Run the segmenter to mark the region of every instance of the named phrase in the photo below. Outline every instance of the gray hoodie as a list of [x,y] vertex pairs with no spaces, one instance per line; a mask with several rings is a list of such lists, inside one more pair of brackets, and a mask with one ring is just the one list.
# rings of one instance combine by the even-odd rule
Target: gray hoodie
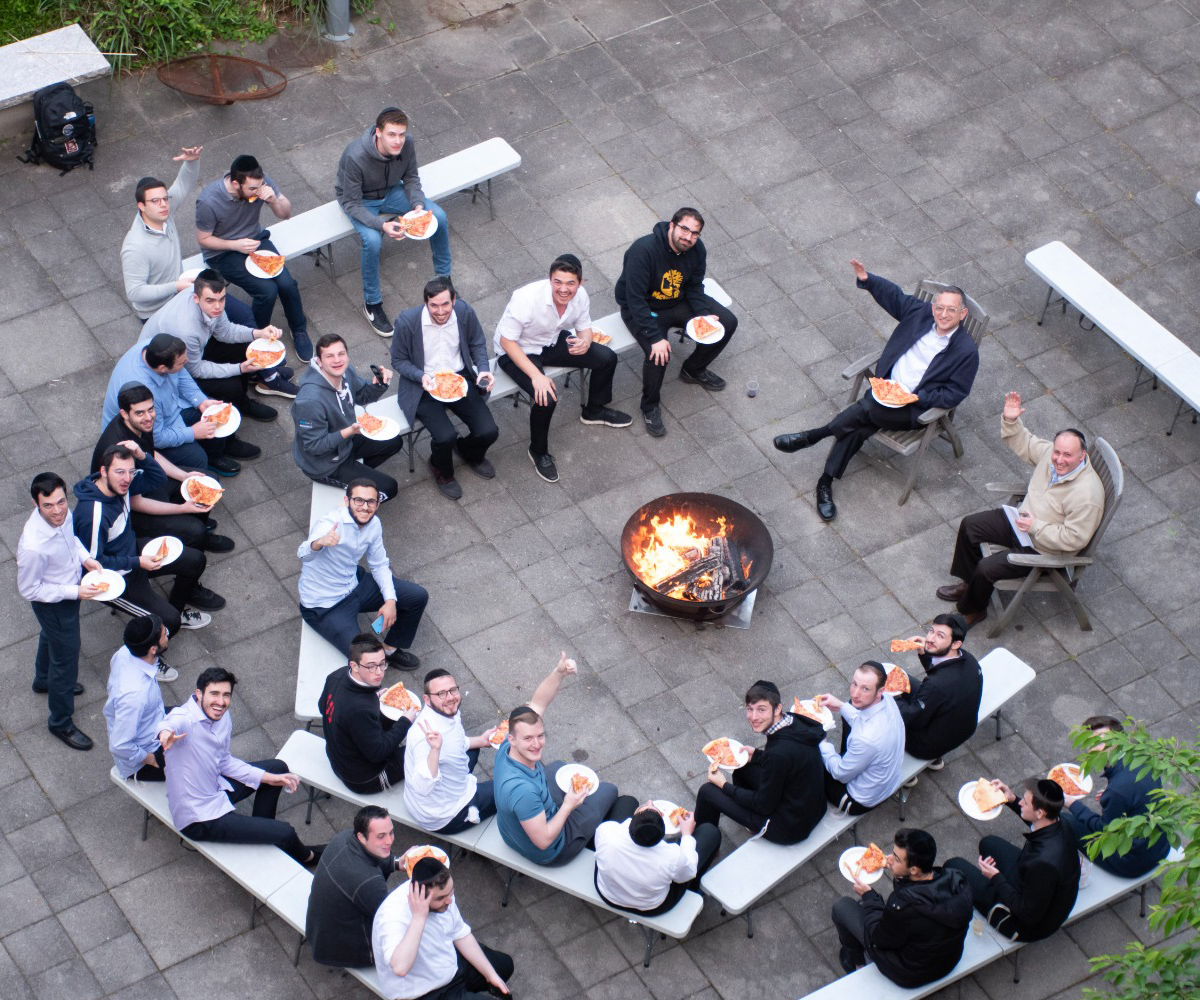
[[340,432],[356,421],[355,403],[365,405],[382,397],[387,390],[386,386],[362,380],[350,365],[344,371],[340,391],[335,390],[323,373],[311,364],[300,379],[299,391],[290,411],[295,425],[294,458],[300,470],[311,479],[321,479],[331,476],[337,468],[350,458],[353,445],[352,438],[343,438]]
[[375,128],[372,124],[362,136],[352,141],[345,149],[339,162],[335,188],[337,201],[349,217],[372,229],[382,230],[383,218],[363,206],[363,199],[381,199],[401,181],[412,206],[426,203],[418,172],[415,139],[409,133],[398,157],[386,157],[379,152],[375,140]]
[[182,161],[178,176],[168,190],[170,212],[161,232],[148,227],[137,212],[123,243],[121,253],[122,270],[127,298],[139,318],[146,319],[176,294],[175,284],[182,271],[181,247],[175,219],[180,203],[195,185],[199,177],[199,162]]

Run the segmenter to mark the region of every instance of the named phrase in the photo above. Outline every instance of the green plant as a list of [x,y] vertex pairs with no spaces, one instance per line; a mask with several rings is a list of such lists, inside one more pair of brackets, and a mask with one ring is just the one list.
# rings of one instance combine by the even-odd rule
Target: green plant
[[1102,955],[1091,959],[1093,971],[1102,971],[1111,988],[1103,990],[1084,989],[1086,1000],[1192,1000],[1200,995],[1200,864],[1200,794],[1200,747],[1197,743],[1150,736],[1143,726],[1130,721],[1124,733],[1109,732],[1099,736],[1083,729],[1072,734],[1073,743],[1082,750],[1080,761],[1086,771],[1096,772],[1117,759],[1136,775],[1152,774],[1163,786],[1144,815],[1119,818],[1085,841],[1089,858],[1107,857],[1128,850],[1133,840],[1142,837],[1155,841],[1162,837],[1183,850],[1183,861],[1163,864],[1161,871],[1162,890],[1159,901],[1150,908],[1149,926],[1164,938],[1190,930],[1183,940],[1170,945],[1131,942],[1121,955]]

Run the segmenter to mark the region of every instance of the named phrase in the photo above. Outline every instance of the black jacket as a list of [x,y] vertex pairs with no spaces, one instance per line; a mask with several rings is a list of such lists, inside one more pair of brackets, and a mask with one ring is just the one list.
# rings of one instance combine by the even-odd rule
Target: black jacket
[[[1026,842],[1018,858],[1015,885],[999,873],[991,880],[996,899],[1010,910],[1012,917],[997,928],[1011,938],[1013,927],[1021,941],[1032,941],[1046,938],[1058,930],[1069,915],[1077,898],[1080,875],[1080,862],[1077,842],[1071,828],[1059,821],[1025,834]],[[1019,815],[1019,801],[1008,803],[1009,808]]]
[[367,852],[352,830],[337,833],[326,847],[313,877],[307,912],[305,934],[310,945],[313,959],[320,964],[345,968],[373,965],[371,934],[375,913],[387,895],[386,879],[395,868],[392,857],[380,859]]
[[357,683],[349,676],[349,667],[341,667],[329,674],[318,704],[322,715],[326,753],[335,774],[352,790],[365,791],[394,757],[402,762],[403,756],[402,745],[411,724],[406,718],[394,722],[383,716],[380,709],[379,687],[368,687]]
[[623,312],[628,310],[633,320],[632,332],[652,343],[666,338],[666,333],[651,314],[659,309],[668,309],[685,300],[699,315],[712,310],[703,290],[707,253],[702,240],[697,239],[691,248],[680,254],[671,249],[668,239],[669,222],[658,222],[651,233],[635,241],[625,252],[622,271],[614,290],[615,300]]
[[765,840],[782,844],[794,844],[806,838],[826,813],[824,789],[824,768],[818,745],[824,737],[824,729],[814,721],[790,712],[793,723],[768,737],[765,747],[756,751],[746,765],[733,773],[733,782],[725,787],[733,799],[746,808],[769,819]]
[[876,890],[868,891],[861,899],[865,932],[864,943],[867,953],[885,977],[902,987],[911,988],[928,984],[948,974],[959,962],[973,911],[971,891],[963,875],[956,870],[936,868],[930,881],[915,881],[905,878],[898,879],[886,903]]
[[982,671],[975,656],[961,649],[959,657],[933,664],[930,655],[922,653],[919,658],[926,674],[924,681],[911,680],[912,693],[897,695],[896,703],[904,722],[906,733],[906,750],[917,759],[930,760],[942,756],[966,742],[975,733],[983,686]]
[[[1084,836],[1103,830],[1111,822],[1122,817],[1145,814],[1150,803],[1149,794],[1160,787],[1162,783],[1148,774],[1140,779],[1119,761],[1102,771],[1108,783],[1100,798],[1101,813],[1097,814],[1081,800],[1072,804],[1068,810]],[[1150,871],[1169,853],[1170,845],[1164,836],[1150,846],[1146,838],[1136,838],[1127,852],[1096,860],[1099,866],[1121,877],[1138,877]]]

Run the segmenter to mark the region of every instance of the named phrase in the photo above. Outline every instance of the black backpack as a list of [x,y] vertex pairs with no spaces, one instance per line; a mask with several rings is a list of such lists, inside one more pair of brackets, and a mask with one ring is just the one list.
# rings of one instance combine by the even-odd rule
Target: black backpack
[[81,99],[70,84],[63,82],[48,86],[36,92],[33,98],[34,130],[30,145],[24,156],[18,157],[22,162],[34,164],[45,163],[57,168],[64,174],[86,162],[89,169],[94,169],[92,156],[97,140],[93,107]]

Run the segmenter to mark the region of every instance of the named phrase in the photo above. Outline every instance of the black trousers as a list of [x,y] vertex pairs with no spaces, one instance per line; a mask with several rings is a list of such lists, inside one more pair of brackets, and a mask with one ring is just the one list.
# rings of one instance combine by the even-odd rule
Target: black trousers
[[752,811],[738,803],[726,790],[729,786],[720,788],[707,781],[697,792],[696,801],[695,816],[698,828],[703,825],[717,825],[722,815],[727,816],[735,822],[754,833],[759,832],[767,822],[768,818]]
[[957,602],[958,610],[964,614],[986,611],[996,581],[1023,577],[1029,574],[1030,568],[1010,565],[1005,551],[983,558],[979,548],[981,542],[1003,545],[1012,551],[1035,554],[1035,548],[1020,545],[1003,510],[998,508],[965,516],[960,522],[950,573],[967,583],[967,594]]
[[34,687],[48,691],[48,727],[51,731],[68,729],[73,723],[74,687],[78,678],[78,663],[80,651],[80,601],[75,600],[56,602],[30,602],[40,630],[34,668]]
[[399,483],[390,475],[379,470],[378,466],[402,450],[404,439],[402,435],[387,441],[375,441],[359,434],[353,437],[351,455],[328,476],[318,477],[316,481],[342,488],[355,479],[364,478],[374,482],[380,495],[381,502],[385,502],[396,496]]
[[165,754],[160,746],[154,752],[154,757],[157,765],[143,764],[133,776],[135,780],[142,781],[160,782],[165,781]]
[[832,922],[838,934],[840,945],[848,950],[856,965],[866,964],[865,943],[865,925],[861,904],[858,898],[840,897],[832,907]]
[[889,408],[878,403],[869,391],[862,398],[844,409],[832,419],[823,430],[836,438],[827,458],[824,471],[830,478],[841,479],[851,459],[877,430],[908,430],[919,426],[919,417],[923,410],[919,403],[897,408]]
[[[416,1000],[492,1000],[488,993],[489,985],[483,975],[465,960],[460,953],[457,957],[458,967],[456,975],[444,986],[437,988],[422,995]],[[480,948],[499,977],[506,982],[512,977],[515,967],[513,960],[508,954],[488,948],[480,943]]]
[[[133,615],[157,614],[167,627],[169,635],[174,636],[180,628],[182,612],[188,604],[206,566],[206,558],[202,552],[186,547],[176,561],[151,573],[138,568],[125,575],[125,591],[112,603]],[[150,577],[174,575],[174,582],[168,599],[164,600],[156,589],[150,583]],[[139,551],[149,538],[138,538],[137,543]]]
[[617,909],[649,916],[659,915],[668,912],[680,901],[689,889],[700,891],[700,878],[712,864],[720,845],[721,835],[718,827],[713,824],[703,824],[697,823],[694,834],[697,848],[698,864],[696,877],[689,883],[673,882],[669,888],[666,896],[662,903],[652,909],[642,910],[612,902],[602,895],[597,881],[597,892],[605,902]]
[[[547,367],[570,367],[590,371],[587,399],[583,412],[594,412],[609,405],[612,399],[612,383],[618,361],[618,355],[608,347],[593,343],[584,355],[571,355],[566,339],[573,333],[563,330],[556,341],[542,349],[540,354],[527,356],[541,372]],[[548,399],[546,405],[539,405],[534,398],[532,380],[505,353],[498,356],[499,365],[530,398],[530,434],[531,450],[536,457],[548,453],[548,432],[556,405],[555,399]]]
[[[484,395],[472,381],[469,372],[459,371],[467,382],[467,395],[454,403],[443,403],[435,399],[427,392],[423,392],[418,402],[416,416],[429,432],[431,440],[430,462],[437,471],[447,477],[453,476],[453,452],[456,447],[463,459],[470,465],[476,465],[486,456],[486,452],[499,436],[499,432]],[[452,411],[465,424],[469,432],[465,438],[459,435],[449,416]]]
[[[998,900],[994,887],[994,880],[983,875],[976,863],[955,856],[944,863],[945,868],[958,870],[964,877],[970,888],[975,909],[986,918],[989,912]],[[1017,866],[1021,848],[997,836],[989,835],[979,841],[979,856],[986,858],[990,856],[1001,875],[1013,886],[1017,885]],[[1009,918],[999,930],[1012,938],[1017,928],[1013,920]]]
[[[655,314],[661,332],[665,335],[669,329],[683,326],[696,315],[716,315],[726,331],[724,336],[718,343],[706,345],[697,343],[681,369],[690,375],[697,375],[716,359],[728,345],[737,328],[738,320],[733,313],[710,297],[704,296],[704,307],[698,310],[683,299],[656,309]],[[631,331],[646,356],[643,367],[642,412],[648,412],[660,405],[660,394],[667,366],[655,364],[649,357],[653,342],[637,331],[630,311],[624,305],[621,309],[622,319]]]

